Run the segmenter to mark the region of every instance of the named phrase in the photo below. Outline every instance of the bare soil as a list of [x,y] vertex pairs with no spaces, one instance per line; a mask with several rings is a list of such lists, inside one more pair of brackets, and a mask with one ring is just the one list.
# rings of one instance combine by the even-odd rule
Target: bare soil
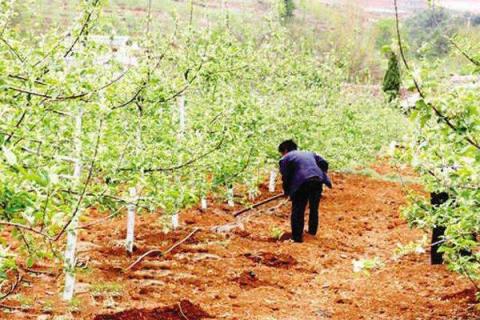
[[94,320],[170,320],[182,320],[186,319],[197,320],[211,318],[211,316],[188,300],[183,300],[176,305],[160,308],[156,308],[151,310],[139,309],[134,309],[111,314],[97,315]]
[[[242,227],[226,233],[211,232],[211,227],[233,222],[232,212],[236,209],[218,203],[204,212],[194,207],[181,213],[182,227],[174,232],[164,233],[160,214],[143,214],[137,219],[136,236],[136,249],[132,256],[127,255],[122,247],[126,231],[126,217],[122,216],[80,232],[79,258],[85,266],[77,275],[78,284],[75,302],[67,305],[59,299],[63,281],[61,265],[36,264],[33,268],[37,273],[27,273],[18,294],[12,296],[2,303],[14,309],[0,311],[0,319],[52,319],[56,315],[66,315],[72,319],[104,320],[145,319],[279,319],[284,320],[353,319],[480,319],[480,313],[475,311],[475,292],[468,280],[447,270],[446,266],[430,266],[428,253],[406,255],[397,260],[392,259],[396,247],[421,240],[423,231],[410,229],[400,215],[400,209],[406,202],[405,188],[398,184],[357,175],[333,174],[334,189],[325,191],[321,204],[319,233],[314,237],[306,235],[303,244],[293,243],[285,239],[273,239],[273,227],[289,232],[289,203],[279,207],[279,201],[242,217]],[[125,269],[142,254],[153,248],[165,250],[190,233],[195,226],[203,228],[191,238],[166,256],[149,256],[131,271]],[[354,273],[352,264],[354,260],[379,257],[386,265],[369,273]],[[92,211],[87,221],[94,221],[107,214]],[[271,196],[263,185],[260,200]],[[421,193],[420,186],[405,187]],[[376,168],[383,173],[389,170]]]

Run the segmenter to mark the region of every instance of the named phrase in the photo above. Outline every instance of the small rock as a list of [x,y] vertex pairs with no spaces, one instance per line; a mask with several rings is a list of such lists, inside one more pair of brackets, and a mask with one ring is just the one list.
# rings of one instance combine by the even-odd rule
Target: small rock
[[211,260],[219,260],[221,257],[217,255],[213,254],[205,253],[198,253],[194,255],[193,258],[194,261]]
[[352,303],[351,300],[344,298],[337,298],[335,301],[335,303],[340,304],[350,304]]
[[79,241],[81,242],[77,242],[77,252],[79,253],[91,251],[97,250],[101,248],[102,247],[91,242],[83,241]]
[[244,226],[243,223],[239,222],[235,222],[227,224],[221,226],[217,226],[212,228],[211,229],[212,232],[221,233],[230,233],[235,230],[237,229],[242,230],[244,230]]
[[73,316],[72,315],[68,315],[67,314],[63,315],[59,315],[54,317],[53,320],[74,320]]
[[78,293],[86,293],[90,291],[90,289],[91,285],[87,283],[77,283],[75,286],[75,292]]

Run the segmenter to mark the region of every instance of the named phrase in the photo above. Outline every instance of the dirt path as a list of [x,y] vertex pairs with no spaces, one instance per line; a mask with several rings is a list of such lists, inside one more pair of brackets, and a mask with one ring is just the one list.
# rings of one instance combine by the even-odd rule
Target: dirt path
[[[428,252],[421,254],[412,253],[392,261],[396,246],[421,240],[423,235],[420,231],[412,231],[399,216],[399,209],[406,199],[399,184],[353,175],[333,174],[335,189],[326,191],[321,204],[321,225],[317,237],[306,237],[304,244],[297,244],[272,239],[272,227],[289,230],[289,204],[274,210],[259,211],[243,219],[244,229],[227,234],[210,233],[207,227],[232,222],[231,208],[217,206],[205,212],[195,209],[182,213],[182,229],[168,234],[162,233],[158,215],[144,215],[137,223],[137,248],[133,257],[128,257],[121,246],[125,234],[124,217],[116,219],[89,231],[83,231],[80,258],[87,262],[88,268],[78,275],[80,282],[77,301],[72,305],[62,305],[58,300],[62,280],[46,274],[29,277],[34,289],[22,289],[22,295],[33,300],[29,310],[0,314],[0,319],[50,319],[52,315],[71,312],[73,319],[119,320],[134,319],[246,319],[283,320],[338,319],[479,319],[473,312],[474,293],[469,282],[455,274],[448,272],[444,266],[430,266]],[[126,272],[125,268],[141,254],[153,248],[167,248],[186,235],[196,226],[206,227],[167,257],[149,257],[133,270]],[[378,257],[384,261],[385,267],[367,274],[353,272],[352,260]],[[270,195],[262,188],[264,199]],[[44,318],[36,318],[43,313]]]

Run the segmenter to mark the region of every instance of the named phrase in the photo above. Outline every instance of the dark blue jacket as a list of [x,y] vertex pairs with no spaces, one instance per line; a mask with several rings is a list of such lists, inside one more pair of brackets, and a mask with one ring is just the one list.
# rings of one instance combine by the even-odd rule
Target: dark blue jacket
[[324,184],[331,188],[332,186],[330,179],[327,174],[328,170],[328,162],[318,155],[312,152],[298,151],[291,151],[281,158],[279,162],[280,167],[280,171],[282,175],[284,194],[291,196],[300,188],[300,186],[308,180],[313,178],[317,178]]

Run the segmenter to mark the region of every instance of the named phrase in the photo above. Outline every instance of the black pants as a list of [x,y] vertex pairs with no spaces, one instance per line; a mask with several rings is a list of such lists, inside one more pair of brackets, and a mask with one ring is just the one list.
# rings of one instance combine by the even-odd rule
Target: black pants
[[315,235],[318,228],[318,214],[319,204],[322,192],[322,184],[320,181],[312,180],[304,183],[291,197],[292,201],[291,226],[292,230],[292,239],[296,242],[303,242],[304,220],[304,215],[307,203],[309,203],[310,209],[308,231],[310,234]]

